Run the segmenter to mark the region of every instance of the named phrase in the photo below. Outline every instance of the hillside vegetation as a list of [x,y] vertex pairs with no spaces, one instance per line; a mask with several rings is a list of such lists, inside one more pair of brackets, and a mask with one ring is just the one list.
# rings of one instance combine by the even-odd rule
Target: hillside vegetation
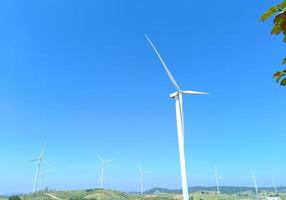
[[[20,200],[181,200],[182,198],[180,190],[171,190],[159,188],[154,188],[154,189],[146,191],[146,194],[143,195],[126,193],[113,190],[90,189],[86,190],[57,191],[39,192],[35,194],[27,194],[19,196]],[[216,194],[213,187],[196,187],[191,189],[190,198],[192,200],[257,200],[254,194],[251,190],[251,188],[246,188],[239,187],[235,189],[232,187],[222,187],[222,191],[227,191],[226,193]],[[270,196],[275,194],[268,188],[264,189],[266,190],[260,189],[260,200],[264,200],[266,196]],[[282,200],[286,200],[285,195],[280,187]],[[0,200],[9,200],[8,197],[0,197]],[[236,191],[240,191],[236,193],[230,193]],[[14,200],[16,198],[10,199],[10,200]]]

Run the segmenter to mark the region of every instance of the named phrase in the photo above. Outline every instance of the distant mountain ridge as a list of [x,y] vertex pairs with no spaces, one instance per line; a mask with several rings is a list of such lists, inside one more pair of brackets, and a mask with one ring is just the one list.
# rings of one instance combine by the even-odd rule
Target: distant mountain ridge
[[18,193],[14,192],[16,193],[10,193],[0,194],[0,197],[4,197],[15,196],[17,195],[18,196],[22,195],[24,193]]
[[[250,187],[244,186],[246,187],[238,186],[220,186],[220,192],[226,194],[245,193],[249,192],[254,193],[255,191],[256,190],[252,187]],[[156,187],[154,188],[153,188],[144,192],[146,194],[152,194],[160,192],[161,193],[166,193],[175,194],[180,193],[183,191],[179,189],[169,189],[157,187]],[[189,187],[189,192],[216,192],[217,190],[216,186],[196,186],[192,187]],[[257,189],[260,191],[265,191],[269,192],[273,191],[274,193],[274,188],[272,187],[261,187]],[[283,187],[277,187],[278,191],[281,192],[285,192],[286,190],[286,186],[281,186]]]

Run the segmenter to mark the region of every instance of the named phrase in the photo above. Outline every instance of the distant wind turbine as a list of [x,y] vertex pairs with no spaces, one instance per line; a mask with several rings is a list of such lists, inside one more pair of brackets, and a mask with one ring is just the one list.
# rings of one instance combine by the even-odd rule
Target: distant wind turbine
[[257,196],[258,196],[258,192],[257,183],[257,179],[255,175],[253,173],[252,177],[255,189],[256,195]]
[[148,171],[146,171],[142,169],[140,165],[138,167],[140,174],[140,185],[141,195],[145,194],[144,193],[144,175],[150,172]]
[[114,160],[112,159],[108,160],[104,160],[97,152],[97,156],[101,162],[101,177],[100,188],[103,189],[104,185],[104,168],[106,164],[111,162]]
[[38,178],[42,162],[43,162],[47,165],[49,166],[48,162],[44,159],[44,154],[46,145],[44,145],[40,154],[40,156],[29,161],[27,162],[37,162],[37,166],[34,182],[33,193],[37,192],[36,191],[38,180]]
[[216,181],[217,193],[218,194],[220,194],[219,181],[220,177],[218,173],[217,169],[215,166],[214,175]]
[[276,182],[273,176],[272,179],[273,186],[275,190],[275,194],[278,195],[278,191],[276,186]]
[[182,96],[185,94],[206,94],[208,93],[188,90],[186,91],[181,90],[180,88],[173,77],[164,61],[159,53],[147,35],[145,35],[146,38],[155,52],[162,64],[170,80],[175,87],[177,91],[171,94],[170,93],[170,97],[175,99],[176,103],[176,112],[177,130],[178,138],[179,154],[181,173],[181,180],[183,195],[183,200],[189,200],[188,185],[187,178],[186,163],[185,158],[184,137],[184,117],[182,103]]

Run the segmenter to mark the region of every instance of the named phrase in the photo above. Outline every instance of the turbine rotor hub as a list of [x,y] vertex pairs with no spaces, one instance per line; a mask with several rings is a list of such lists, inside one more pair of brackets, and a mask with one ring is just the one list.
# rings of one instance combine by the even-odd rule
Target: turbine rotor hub
[[173,93],[172,93],[169,95],[171,99],[172,98],[176,98],[176,96],[177,96],[181,93],[183,93],[181,91],[177,91]]

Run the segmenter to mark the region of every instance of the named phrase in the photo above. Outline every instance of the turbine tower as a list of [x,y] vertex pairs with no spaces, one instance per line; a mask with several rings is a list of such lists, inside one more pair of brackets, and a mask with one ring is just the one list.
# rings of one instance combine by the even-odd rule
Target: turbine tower
[[47,165],[49,166],[48,162],[44,159],[44,154],[46,145],[44,145],[40,154],[40,156],[29,161],[27,162],[37,162],[37,166],[34,182],[33,193],[37,192],[36,191],[38,180],[38,178],[42,162],[43,162]]
[[103,189],[104,181],[104,168],[106,164],[112,162],[113,160],[114,159],[110,160],[104,160],[97,152],[97,156],[101,162],[101,177],[100,188]]
[[145,194],[144,193],[144,175],[149,173],[149,172],[142,169],[140,165],[138,167],[140,174],[140,187],[141,195]]
[[272,179],[273,186],[275,190],[275,194],[278,195],[278,191],[276,186],[276,182],[273,176]]
[[257,179],[254,174],[253,176],[252,174],[252,177],[255,189],[256,195],[257,196],[258,196],[258,192],[257,183]]
[[170,95],[171,98],[175,99],[176,114],[177,130],[178,137],[179,155],[180,162],[181,176],[181,180],[183,195],[183,200],[189,200],[188,185],[187,178],[186,163],[185,158],[184,137],[184,119],[182,103],[182,98],[184,94],[206,94],[208,93],[188,90],[185,91],[180,89],[180,88],[173,77],[164,61],[163,60],[159,53],[147,35],[145,35],[145,36],[160,60],[169,78],[176,89],[176,92],[175,92],[171,94]]
[[220,177],[216,168],[215,166],[214,178],[215,176],[217,190],[217,194],[220,194],[219,181]]

